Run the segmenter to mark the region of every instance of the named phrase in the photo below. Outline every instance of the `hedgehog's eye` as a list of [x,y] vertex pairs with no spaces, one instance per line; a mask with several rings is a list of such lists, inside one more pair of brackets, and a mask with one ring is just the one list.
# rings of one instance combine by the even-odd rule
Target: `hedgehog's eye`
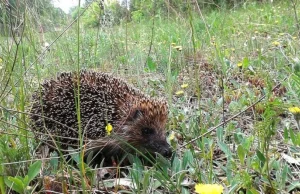
[[147,128],[142,128],[142,134],[145,135],[149,135],[154,134],[155,130],[154,132],[154,129],[150,128],[145,127]]

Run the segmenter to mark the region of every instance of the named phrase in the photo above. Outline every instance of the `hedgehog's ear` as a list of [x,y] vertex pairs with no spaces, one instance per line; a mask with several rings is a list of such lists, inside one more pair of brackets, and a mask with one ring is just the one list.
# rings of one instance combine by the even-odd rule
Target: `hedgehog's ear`
[[136,120],[142,117],[143,115],[143,111],[139,109],[137,109],[131,112],[133,113],[130,115],[130,120],[133,120],[131,121]]

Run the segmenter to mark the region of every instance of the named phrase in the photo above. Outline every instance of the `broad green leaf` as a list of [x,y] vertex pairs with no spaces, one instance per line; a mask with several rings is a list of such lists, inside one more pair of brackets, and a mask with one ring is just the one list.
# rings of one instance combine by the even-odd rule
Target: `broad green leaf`
[[236,183],[232,183],[232,184],[229,189],[228,192],[228,193],[232,194],[230,193],[235,193],[235,192],[240,186],[240,184]]
[[247,138],[246,137],[243,143],[242,144],[242,145],[246,152],[250,152],[249,151],[254,140],[254,136],[251,136]]
[[152,189],[155,190],[160,187],[161,187],[162,183],[158,180],[154,180],[154,182],[152,186]]
[[297,133],[296,142],[296,146],[299,146],[300,144],[300,133]]
[[149,188],[151,171],[148,171],[144,173],[143,184],[143,193],[147,193],[147,189]]
[[225,57],[224,61],[227,67],[230,67],[231,66],[231,62],[227,59]]
[[190,194],[190,190],[188,188],[182,187],[181,190],[181,194]]
[[222,142],[218,142],[218,144],[221,150],[225,153],[226,157],[232,157],[231,151],[230,150],[228,146],[226,146],[228,145]]
[[282,169],[281,179],[281,183],[282,187],[284,187],[286,182],[288,170],[288,168],[287,164],[285,164],[283,170]]
[[156,69],[156,64],[151,57],[148,57],[146,62],[148,67],[150,71],[155,71]]
[[91,150],[88,154],[87,158],[86,159],[86,163],[89,164],[93,162],[94,158],[93,159],[94,155],[94,152],[92,151]]
[[294,71],[297,76],[297,72],[298,74],[300,71],[300,64],[294,64]]
[[51,154],[50,164],[51,166],[55,171],[58,167],[58,158],[57,157],[58,155],[56,151],[52,153]]
[[4,176],[0,176],[0,193],[6,193],[6,189],[5,185]]
[[[30,182],[29,177],[27,174],[23,179],[23,183],[26,188],[28,186]],[[20,181],[22,179],[21,177]]]
[[297,143],[296,139],[295,134],[292,128],[290,128],[290,137],[293,144],[296,145]]
[[174,174],[180,171],[181,169],[181,161],[175,154],[175,156],[172,163],[172,170]]
[[265,155],[264,157],[263,153],[261,153],[257,148],[256,153],[256,154],[261,162],[262,162],[262,166],[265,164],[266,160]]
[[25,185],[24,185],[22,180],[16,177],[7,177],[9,178],[5,178],[5,182],[7,186],[11,188],[15,191],[21,194],[24,193],[25,187]]
[[243,145],[239,145],[237,149],[238,156],[242,164],[244,164],[245,156],[245,151],[243,147],[241,146]]
[[159,154],[157,155],[158,157],[156,159],[157,163],[162,170],[163,172],[167,173],[169,168],[171,167],[170,162],[164,157]]
[[252,194],[259,194],[261,192],[259,192],[254,188],[250,188],[252,189],[247,190],[247,194],[248,194],[248,190],[249,192],[249,194],[251,193]]
[[78,164],[80,162],[80,158],[79,153],[75,151],[72,147],[68,147],[68,151],[72,159]]
[[132,170],[130,170],[130,176],[132,180],[133,183],[138,186],[140,185],[140,181],[142,181],[142,172],[138,169],[140,168],[136,167],[136,165],[134,162]]
[[158,171],[153,171],[154,175],[155,178],[162,184],[164,184],[165,179],[167,179],[162,175],[163,174]]
[[218,141],[223,142],[223,130],[224,132],[223,127],[219,127],[218,129],[217,127],[217,135]]
[[38,174],[41,168],[42,163],[41,161],[38,161],[34,162],[34,163],[30,165],[28,172],[28,180],[29,182],[33,180]]
[[190,150],[188,150],[184,153],[182,161],[182,170],[186,170],[187,169],[187,165],[193,163],[193,161],[194,159],[192,154]]
[[292,192],[290,191],[297,189],[295,188],[300,188],[300,183],[298,179],[297,181],[291,182],[289,187],[288,188],[288,192]]
[[243,60],[242,65],[243,63],[243,68],[248,68],[249,66],[249,60],[246,56]]
[[240,133],[234,133],[234,140],[236,144],[238,144],[242,143],[243,137],[244,136]]

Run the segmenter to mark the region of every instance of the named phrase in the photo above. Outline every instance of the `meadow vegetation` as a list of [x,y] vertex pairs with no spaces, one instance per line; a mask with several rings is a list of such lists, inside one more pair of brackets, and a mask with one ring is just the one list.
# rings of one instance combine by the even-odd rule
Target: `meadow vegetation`
[[[215,184],[223,186],[223,193],[300,193],[300,188],[300,52],[300,33],[299,20],[300,4],[297,0],[281,1],[189,1],[169,0],[147,1],[131,1],[128,7],[115,3],[102,5],[100,1],[86,1],[85,7],[72,9],[70,14],[66,14],[46,0],[34,1],[1,1],[0,6],[0,162],[0,193],[30,193],[53,190],[59,193],[70,193],[74,191],[101,193],[115,192],[124,193],[194,193],[196,184]],[[153,166],[144,166],[141,159],[131,155],[132,165],[123,167],[95,168],[81,162],[81,153],[76,153],[71,156],[77,165],[66,163],[65,157],[56,152],[45,157],[37,150],[42,141],[31,131],[29,116],[32,93],[38,89],[43,80],[55,77],[58,72],[71,71],[79,71],[79,69],[91,69],[97,71],[109,72],[123,78],[151,96],[164,96],[169,102],[168,140],[174,150],[172,158],[168,160],[158,155]]]

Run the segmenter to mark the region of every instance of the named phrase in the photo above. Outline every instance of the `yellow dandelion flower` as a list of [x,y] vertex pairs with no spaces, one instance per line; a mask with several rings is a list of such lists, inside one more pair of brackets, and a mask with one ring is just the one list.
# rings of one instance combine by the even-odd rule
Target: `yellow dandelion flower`
[[271,43],[275,46],[279,46],[280,44],[280,42],[276,41],[275,41]]
[[175,138],[175,132],[173,130],[171,134],[170,134],[168,138],[169,138],[169,141],[173,141]]
[[288,108],[289,112],[291,112],[293,114],[300,114],[300,108],[298,107],[292,107]]
[[277,20],[276,19],[275,24],[278,24],[280,22]]
[[221,194],[223,191],[223,186],[218,184],[199,184],[195,185],[195,192],[199,194]]
[[243,64],[244,63],[240,62],[236,64],[238,65],[237,66],[241,68],[243,65]]
[[182,46],[174,46],[175,49],[179,51],[183,50],[182,49]]
[[182,84],[181,87],[183,89],[187,88],[189,85],[187,84]]
[[113,129],[112,125],[109,123],[108,123],[105,128],[105,129],[107,133],[107,135],[110,135]]
[[179,95],[183,95],[184,93],[184,91],[180,90],[175,93],[175,94],[179,96]]
[[298,38],[295,36],[293,36],[293,39],[296,40]]
[[11,144],[12,149],[13,148],[16,148],[16,143],[11,137],[9,140]]
[[172,45],[173,47],[177,44],[175,43],[171,43],[171,47]]

